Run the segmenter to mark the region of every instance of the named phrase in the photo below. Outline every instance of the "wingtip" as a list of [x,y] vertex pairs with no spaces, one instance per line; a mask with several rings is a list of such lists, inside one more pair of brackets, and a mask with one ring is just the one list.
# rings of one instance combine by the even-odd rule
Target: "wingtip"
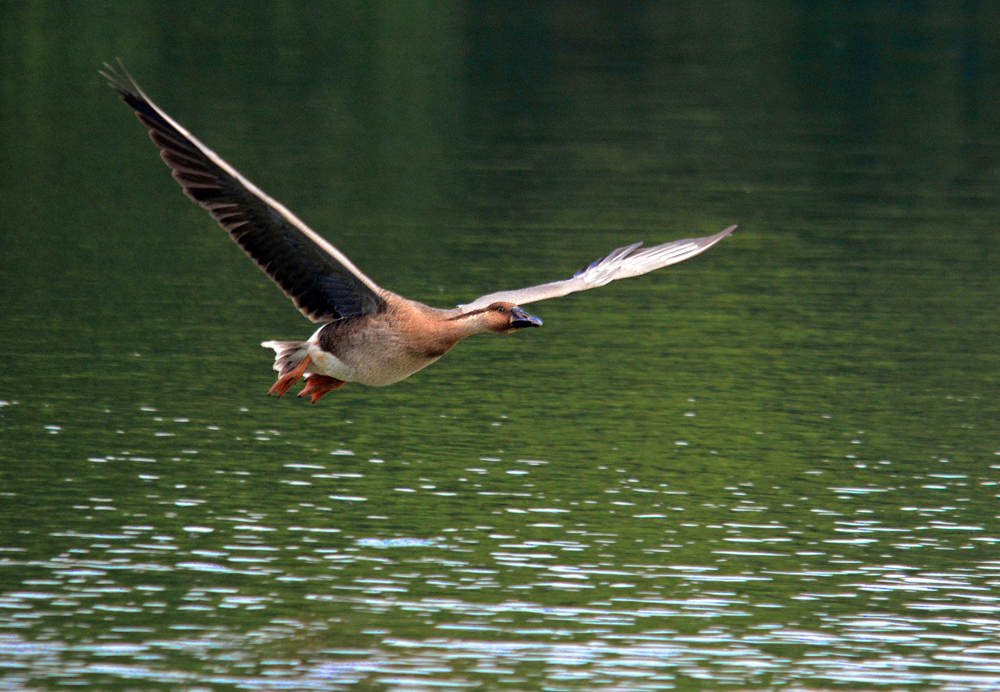
[[704,248],[706,249],[719,242],[727,237],[731,236],[738,226],[734,224],[711,236],[701,239],[705,243]]
[[[115,78],[119,76],[116,67],[107,61],[102,61],[103,69],[98,69],[98,74],[110,81],[115,81]],[[124,71],[124,67],[121,63],[121,59],[117,59],[123,71]]]
[[99,69],[98,74],[105,79],[110,87],[114,89],[122,95],[131,94],[136,94],[145,98],[145,96],[139,87],[136,81],[125,66],[121,58],[116,58],[117,66],[105,61],[103,63],[104,69]]

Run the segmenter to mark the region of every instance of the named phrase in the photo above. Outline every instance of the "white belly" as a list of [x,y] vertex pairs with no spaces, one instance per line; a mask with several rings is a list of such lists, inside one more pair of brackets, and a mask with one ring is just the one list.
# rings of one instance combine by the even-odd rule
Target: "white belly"
[[308,353],[312,362],[305,372],[324,375],[348,382],[355,382],[369,386],[386,386],[402,380],[437,360],[417,357],[388,349],[378,352],[365,351],[364,356],[356,362],[346,357],[341,358],[328,351],[321,349],[318,344],[319,329],[308,341]]

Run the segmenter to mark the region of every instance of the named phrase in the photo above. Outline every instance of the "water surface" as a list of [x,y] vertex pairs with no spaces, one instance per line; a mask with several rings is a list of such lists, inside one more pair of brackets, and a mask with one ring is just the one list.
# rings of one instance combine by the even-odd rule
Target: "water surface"
[[[801,3],[537,5],[532,11],[446,3],[312,7],[245,2],[238,13],[184,2],[167,17],[152,3],[49,7],[18,1],[3,5],[0,267],[0,667],[3,689],[506,689],[510,690],[897,689],[986,690],[1000,686],[997,376],[997,79],[993,12],[981,2],[952,7],[878,3],[837,10]],[[331,240],[383,286],[435,305],[450,306],[489,291],[564,278],[618,245],[704,235],[739,222],[738,233],[696,260],[652,275],[531,307],[546,326],[508,338],[473,338],[428,370],[386,390],[347,385],[317,404],[265,397],[273,375],[263,339],[306,337],[313,327],[175,185],[137,122],[95,74],[101,62],[120,55],[152,98],[242,171]]]

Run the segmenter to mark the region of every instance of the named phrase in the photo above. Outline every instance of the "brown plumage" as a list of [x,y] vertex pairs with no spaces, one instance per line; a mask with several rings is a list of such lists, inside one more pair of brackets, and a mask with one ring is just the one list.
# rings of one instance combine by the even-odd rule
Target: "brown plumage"
[[304,376],[307,383],[298,396],[311,396],[313,402],[349,381],[380,387],[399,381],[439,359],[465,337],[480,333],[511,333],[527,327],[541,327],[542,321],[522,310],[521,305],[601,286],[618,279],[640,275],[696,256],[733,232],[734,225],[712,236],[674,241],[642,250],[639,243],[620,248],[568,279],[517,290],[492,293],[452,309],[437,309],[385,290],[360,271],[346,256],[287,209],[263,192],[152,102],[125,69],[106,65],[101,73],[138,116],[186,194],[210,212],[214,218],[311,321],[325,323],[306,341],[266,341],[262,345],[275,351],[274,368],[280,375],[271,392],[280,396]]

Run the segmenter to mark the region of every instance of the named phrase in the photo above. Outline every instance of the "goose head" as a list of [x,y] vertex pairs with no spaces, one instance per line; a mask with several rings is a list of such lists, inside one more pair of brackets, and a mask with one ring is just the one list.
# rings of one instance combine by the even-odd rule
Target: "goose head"
[[475,332],[490,332],[502,334],[508,334],[527,327],[538,327],[542,326],[542,320],[528,313],[514,303],[498,301],[484,307],[461,316],[475,326]]

